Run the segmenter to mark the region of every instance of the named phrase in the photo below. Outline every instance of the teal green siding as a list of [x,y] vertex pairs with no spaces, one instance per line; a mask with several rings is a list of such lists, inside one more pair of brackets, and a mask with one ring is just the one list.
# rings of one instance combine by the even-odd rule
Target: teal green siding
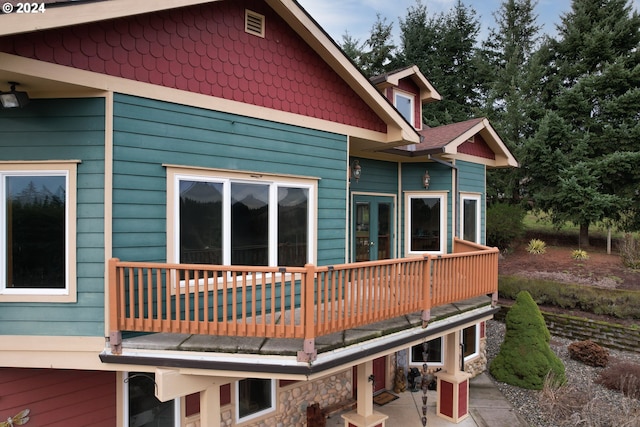
[[[375,160],[357,158],[360,164],[362,172],[361,178],[356,183],[355,179],[351,179],[350,190],[352,192],[385,193],[384,194],[396,195],[398,191],[398,164],[396,163],[379,161]],[[350,165],[356,158],[349,158]]]
[[122,95],[116,95],[114,105],[114,155],[113,230],[114,257],[133,261],[166,261],[166,171],[163,164],[318,177],[318,264],[324,265],[344,262],[345,243],[344,232],[346,217],[346,193],[345,172],[347,145],[346,136],[323,132],[230,114]]
[[459,183],[461,192],[479,193],[481,196],[480,206],[481,212],[480,222],[481,226],[480,235],[482,244],[485,244],[486,240],[486,193],[485,189],[486,175],[486,169],[485,165],[462,161],[458,161],[457,165],[459,169]]
[[77,207],[77,303],[0,303],[0,335],[104,336],[104,130],[105,99],[101,98],[85,99],[66,99],[34,100],[24,109],[0,110],[0,160],[81,160],[78,166]]

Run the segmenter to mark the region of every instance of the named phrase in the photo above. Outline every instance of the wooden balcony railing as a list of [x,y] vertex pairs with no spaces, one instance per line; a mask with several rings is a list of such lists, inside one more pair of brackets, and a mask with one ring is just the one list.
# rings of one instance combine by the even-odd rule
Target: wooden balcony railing
[[276,267],[234,266],[129,262],[112,259],[109,263],[109,320],[112,350],[116,354],[120,351],[121,331],[184,333],[247,337],[282,338],[301,338],[305,340],[305,352],[309,352],[316,337],[421,311],[428,313],[431,308],[497,291],[498,250],[455,239],[453,254],[354,263],[334,266]]

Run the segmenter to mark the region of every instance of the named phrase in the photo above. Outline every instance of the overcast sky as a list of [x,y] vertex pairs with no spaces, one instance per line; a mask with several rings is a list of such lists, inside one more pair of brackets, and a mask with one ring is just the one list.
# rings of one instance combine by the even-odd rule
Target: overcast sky
[[[409,7],[416,5],[416,0],[297,0],[307,11],[329,34],[337,43],[342,44],[342,37],[346,31],[353,37],[362,42],[368,38],[372,26],[375,22],[377,13],[386,18],[388,23],[393,23],[394,38],[399,36],[399,18],[405,18]],[[538,24],[542,26],[542,32],[551,35],[556,35],[555,25],[560,22],[560,17],[571,9],[571,0],[539,0],[535,11],[538,16]],[[470,6],[476,11],[479,17],[481,28],[479,39],[484,39],[488,28],[496,26],[492,13],[498,10],[503,0],[463,0],[463,4]],[[422,4],[426,5],[428,16],[451,10],[457,0],[422,0]],[[633,0],[637,11],[640,0]]]

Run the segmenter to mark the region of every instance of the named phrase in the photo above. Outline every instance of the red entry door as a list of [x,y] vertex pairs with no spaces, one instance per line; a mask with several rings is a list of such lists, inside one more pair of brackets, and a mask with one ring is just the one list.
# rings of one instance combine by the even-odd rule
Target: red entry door
[[[373,360],[373,377],[374,375],[373,394],[374,394],[385,389],[386,369],[386,356],[384,356]],[[357,399],[357,366],[353,366],[352,370],[353,386],[353,397]]]

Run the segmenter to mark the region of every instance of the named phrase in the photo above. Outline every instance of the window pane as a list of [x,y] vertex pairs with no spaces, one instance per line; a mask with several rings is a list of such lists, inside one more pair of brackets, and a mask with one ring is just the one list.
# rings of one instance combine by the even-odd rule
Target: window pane
[[231,220],[232,224],[231,241],[231,264],[236,265],[246,265],[267,266],[269,259],[269,218],[268,214],[269,186],[263,185],[236,183],[231,183]]
[[155,396],[155,382],[153,374],[141,373],[131,373],[125,381],[127,382],[129,394],[129,427],[174,427],[175,416],[174,409],[174,401],[160,402]]
[[465,199],[463,206],[463,228],[464,232],[463,239],[469,241],[476,242],[477,230],[476,231],[477,219],[477,200],[471,199]]
[[[427,359],[427,363],[436,363],[440,364],[443,363],[442,356],[442,337],[437,338],[427,342],[428,355]],[[423,351],[424,352],[423,346],[421,343],[420,345],[416,345],[411,348],[411,363],[424,363]]]
[[411,123],[412,119],[412,112],[413,106],[412,99],[409,97],[396,94],[395,99],[396,108],[400,113],[409,123],[414,124]]
[[194,181],[180,181],[180,263],[213,264],[219,265],[223,263],[222,252],[222,227],[223,223],[222,208],[222,183],[217,183]]
[[5,181],[6,189],[6,232],[7,256],[6,263],[7,269],[6,288],[33,288],[64,289],[66,285],[65,263],[66,257],[65,243],[66,239],[65,209],[66,201],[66,176],[7,176]]
[[476,335],[476,325],[463,329],[463,334],[464,358],[474,354],[477,350]]
[[272,398],[271,394],[272,390],[271,384],[271,380],[267,379],[246,379],[238,382],[239,414],[239,418],[241,419],[272,407]]
[[285,266],[304,266],[307,262],[308,234],[308,189],[280,187],[278,190],[278,265]]
[[411,198],[411,251],[440,251],[440,225],[441,221],[440,214],[440,198]]

